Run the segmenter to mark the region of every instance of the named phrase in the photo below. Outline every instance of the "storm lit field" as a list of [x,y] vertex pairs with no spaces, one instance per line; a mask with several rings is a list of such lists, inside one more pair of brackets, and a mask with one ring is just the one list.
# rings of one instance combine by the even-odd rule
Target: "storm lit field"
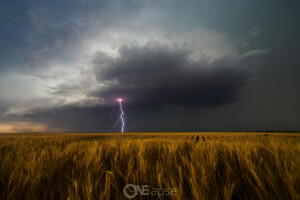
[[[126,199],[123,193],[123,189],[126,184],[143,185],[149,185],[154,188],[176,188],[176,195],[161,195],[160,199],[300,199],[300,134],[296,133],[149,133],[117,134],[68,133],[64,134],[1,134],[0,139],[0,199]],[[157,199],[157,196],[145,196],[137,195],[134,199]]]

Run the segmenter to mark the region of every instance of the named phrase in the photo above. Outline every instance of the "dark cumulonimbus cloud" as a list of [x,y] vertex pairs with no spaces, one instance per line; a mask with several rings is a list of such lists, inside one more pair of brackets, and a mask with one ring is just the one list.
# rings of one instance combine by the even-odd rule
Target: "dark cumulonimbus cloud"
[[125,45],[120,48],[118,56],[110,56],[102,52],[98,52],[95,56],[93,62],[96,78],[100,84],[99,88],[88,94],[102,99],[106,102],[110,102],[115,98],[121,97],[127,100],[126,104],[130,107],[149,108],[157,108],[169,104],[181,105],[188,107],[207,107],[224,105],[233,102],[237,99],[239,88],[243,86],[251,76],[250,64],[259,53],[254,53],[250,56],[244,55],[240,56],[224,57],[216,59],[202,59],[194,60],[192,57],[192,52],[183,48],[174,47],[166,45],[151,43],[142,46],[138,45]]

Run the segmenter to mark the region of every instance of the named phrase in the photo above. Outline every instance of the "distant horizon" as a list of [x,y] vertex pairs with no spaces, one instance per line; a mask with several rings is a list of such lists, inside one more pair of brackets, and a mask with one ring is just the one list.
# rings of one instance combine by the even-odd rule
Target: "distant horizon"
[[171,131],[153,132],[144,132],[140,131],[132,132],[123,132],[125,133],[119,132],[49,132],[45,131],[47,132],[0,132],[0,134],[38,134],[57,133],[96,133],[102,134],[109,133],[128,134],[133,133],[253,133],[274,133],[300,133],[300,131]]

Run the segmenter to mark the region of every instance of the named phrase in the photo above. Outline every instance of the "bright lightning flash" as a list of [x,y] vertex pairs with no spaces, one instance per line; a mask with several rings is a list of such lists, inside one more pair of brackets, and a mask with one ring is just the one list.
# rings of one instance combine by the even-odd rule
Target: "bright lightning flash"
[[120,112],[120,116],[116,124],[115,123],[115,127],[117,125],[120,120],[122,124],[121,128],[121,132],[123,133],[124,132],[125,122],[125,117],[127,116],[125,116],[122,103],[123,99],[120,98],[118,99],[117,100],[119,104]]

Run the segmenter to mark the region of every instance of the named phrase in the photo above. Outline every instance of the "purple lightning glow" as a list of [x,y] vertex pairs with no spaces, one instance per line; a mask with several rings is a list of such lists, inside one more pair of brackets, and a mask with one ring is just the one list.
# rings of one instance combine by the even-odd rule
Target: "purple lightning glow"
[[123,106],[122,103],[123,99],[120,98],[118,99],[117,100],[119,104],[120,112],[120,116],[118,120],[114,126],[116,126],[120,120],[122,124],[121,128],[121,131],[123,134],[125,125],[125,120],[124,118],[126,117],[123,110]]

